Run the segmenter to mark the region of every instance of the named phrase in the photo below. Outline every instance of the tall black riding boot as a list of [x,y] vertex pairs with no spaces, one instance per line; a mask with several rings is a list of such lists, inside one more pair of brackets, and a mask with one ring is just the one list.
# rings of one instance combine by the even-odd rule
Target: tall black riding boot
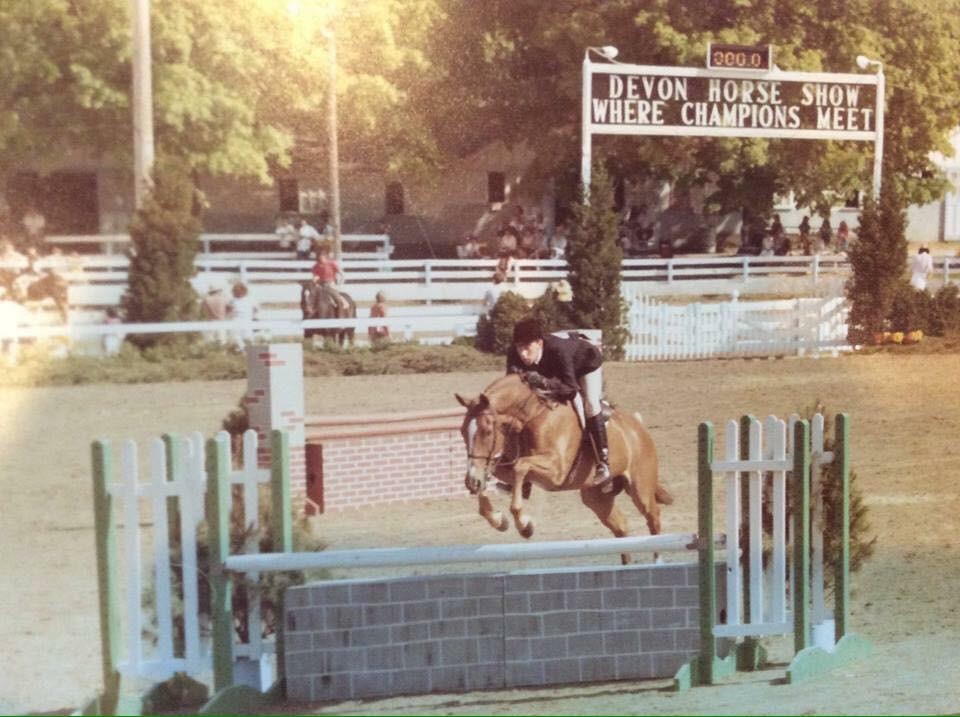
[[588,429],[595,452],[597,465],[593,486],[604,486],[608,491],[612,477],[609,465],[609,453],[606,428],[602,413],[586,419]]

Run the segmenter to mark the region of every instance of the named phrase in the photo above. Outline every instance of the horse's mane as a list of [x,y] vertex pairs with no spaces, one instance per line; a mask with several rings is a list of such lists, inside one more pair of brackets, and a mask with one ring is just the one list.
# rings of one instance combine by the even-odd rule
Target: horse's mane
[[496,379],[484,389],[483,394],[487,396],[493,409],[501,413],[526,401],[532,396],[536,397],[540,405],[544,405],[552,409],[561,403],[548,391],[531,387],[523,379],[519,373],[509,373]]

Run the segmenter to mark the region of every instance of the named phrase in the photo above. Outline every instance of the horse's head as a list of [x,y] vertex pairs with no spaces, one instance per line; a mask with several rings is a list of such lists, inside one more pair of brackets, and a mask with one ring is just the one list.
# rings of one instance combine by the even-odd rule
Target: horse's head
[[461,426],[461,433],[467,449],[468,460],[464,483],[471,494],[478,494],[485,489],[487,481],[504,459],[504,454],[508,452],[508,436],[515,421],[508,416],[499,414],[492,408],[490,399],[485,392],[476,397],[465,397],[455,394],[458,401],[468,410]]

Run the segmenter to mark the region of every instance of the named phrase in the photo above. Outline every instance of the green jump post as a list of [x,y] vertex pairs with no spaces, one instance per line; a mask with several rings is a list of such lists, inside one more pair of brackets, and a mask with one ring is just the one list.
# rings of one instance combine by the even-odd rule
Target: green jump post
[[114,714],[119,700],[120,676],[116,669],[118,663],[121,640],[118,582],[118,568],[114,500],[107,490],[113,479],[113,466],[109,442],[99,440],[92,443],[91,450],[94,506],[95,540],[99,589],[99,613],[101,644],[101,657],[104,693],[100,707],[104,714]]
[[222,565],[230,551],[230,531],[231,489],[229,476],[231,465],[230,447],[228,442],[212,438],[207,441],[206,468],[208,485],[206,510],[209,529],[211,557],[211,610],[213,625],[213,655],[214,693],[233,685],[233,638],[232,583]]
[[850,467],[849,454],[850,432],[850,414],[838,413],[835,418],[834,464],[836,469],[836,475],[841,485],[841,508],[839,512],[840,555],[836,566],[835,583],[835,641],[839,642],[848,633],[849,619],[850,558]]
[[[289,553],[293,551],[292,528],[290,464],[289,433],[275,428],[271,433],[271,495],[272,503],[271,510],[272,532],[274,543],[272,547],[275,552]],[[275,650],[278,688],[285,698],[285,665],[284,661],[285,647],[285,616],[284,601],[285,593],[281,592],[278,598],[278,614]]]

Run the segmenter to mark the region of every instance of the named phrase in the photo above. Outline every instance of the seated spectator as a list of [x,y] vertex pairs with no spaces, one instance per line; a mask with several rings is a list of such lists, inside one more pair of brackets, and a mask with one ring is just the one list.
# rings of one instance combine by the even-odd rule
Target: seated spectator
[[[370,318],[382,318],[387,316],[388,308],[386,302],[386,294],[382,291],[378,291],[375,297],[377,301],[370,307]],[[368,332],[371,343],[375,343],[379,341],[389,341],[389,327],[385,326],[369,326]]]
[[312,258],[312,252],[315,242],[320,240],[321,236],[317,230],[303,219],[300,219],[298,223],[298,237],[296,245],[296,258],[299,260],[304,260]]
[[554,234],[550,241],[550,257],[554,259],[565,259],[565,255],[567,244],[567,228],[565,222],[556,227]]
[[293,225],[292,221],[289,217],[278,216],[276,222],[275,234],[278,240],[279,249],[288,250],[296,245],[298,236],[297,230]]
[[501,229],[498,235],[499,240],[498,242],[497,255],[500,257],[507,257],[516,256],[518,249],[518,236],[516,232],[510,225]]

